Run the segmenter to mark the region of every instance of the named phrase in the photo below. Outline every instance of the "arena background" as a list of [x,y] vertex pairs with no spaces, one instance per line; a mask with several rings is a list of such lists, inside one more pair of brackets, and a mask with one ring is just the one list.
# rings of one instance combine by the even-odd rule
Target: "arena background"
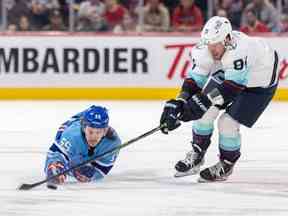
[[[1,23],[2,31],[0,35],[0,99],[7,99],[165,99],[174,97],[177,93],[183,79],[189,69],[188,54],[192,47],[199,39],[199,31],[207,19],[213,15],[222,15],[232,19],[233,29],[246,31],[244,23],[247,9],[254,1],[187,1],[203,13],[197,24],[196,14],[190,13],[198,27],[193,29],[193,21],[191,29],[179,30],[175,15],[177,7],[184,2],[155,1],[100,1],[107,9],[111,2],[118,8],[124,8],[123,14],[119,13],[119,21],[112,23],[109,27],[109,14],[104,13],[102,17],[107,23],[106,29],[95,29],[93,25],[83,26],[83,19],[89,19],[92,12],[88,9],[93,7],[92,2],[98,0],[78,1],[45,1],[25,1],[3,0],[1,7]],[[256,28],[247,33],[266,38],[269,42],[280,53],[280,86],[274,99],[283,100],[288,100],[288,84],[287,77],[288,73],[286,19],[287,1],[270,1],[279,16],[277,26],[272,27],[264,33]],[[166,8],[170,15],[169,26],[165,29],[153,24],[153,19],[147,22],[147,11],[152,4],[161,9]],[[87,11],[82,6],[88,2]],[[263,23],[260,16],[257,21]],[[126,24],[129,17],[130,25]]]
[[[173,36],[156,34],[142,35],[127,35],[123,36],[75,33],[71,34],[61,33],[54,35],[48,35],[44,33],[30,33],[25,35],[21,34],[3,34],[0,39],[0,44],[5,44],[0,47],[0,71],[1,75],[0,84],[0,97],[4,99],[165,99],[175,96],[190,66],[188,60],[188,54],[195,43],[200,39],[196,36]],[[265,36],[271,45],[279,51],[281,57],[280,71],[280,87],[275,98],[284,100],[288,98],[287,90],[288,86],[287,77],[287,58],[288,48],[282,45],[288,43],[288,38],[276,36]]]

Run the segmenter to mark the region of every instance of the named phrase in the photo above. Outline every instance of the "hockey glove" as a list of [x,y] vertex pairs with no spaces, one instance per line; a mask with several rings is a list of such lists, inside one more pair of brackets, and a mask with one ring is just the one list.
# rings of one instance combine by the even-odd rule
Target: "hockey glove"
[[202,93],[198,93],[194,95],[184,104],[183,109],[183,113],[180,117],[179,119],[182,121],[187,122],[187,121],[196,120],[200,119],[206,112],[210,107],[212,104],[212,103],[207,96]]
[[96,171],[94,167],[89,165],[85,165],[79,168],[74,170],[73,173],[75,178],[80,182],[90,182]]
[[[64,171],[65,170],[64,165],[60,162],[54,162],[50,164],[49,164],[47,168],[47,178],[54,176]],[[59,177],[55,178],[52,180],[51,181],[52,183],[57,184],[62,184],[64,183],[66,179],[66,175],[60,175]]]
[[167,134],[168,134],[168,131],[171,131],[177,128],[181,125],[180,121],[178,120],[178,116],[181,115],[181,114],[183,110],[183,102],[179,100],[171,99],[165,103],[164,109],[161,116],[160,121],[160,123],[161,125],[165,124],[165,126],[161,128],[162,133]]

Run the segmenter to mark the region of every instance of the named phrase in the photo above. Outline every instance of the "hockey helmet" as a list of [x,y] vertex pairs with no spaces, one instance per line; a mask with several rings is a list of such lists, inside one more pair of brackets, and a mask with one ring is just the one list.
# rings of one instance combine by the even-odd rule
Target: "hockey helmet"
[[108,127],[109,121],[108,110],[104,107],[92,105],[92,106],[87,109],[87,110],[83,112],[82,121],[82,126],[84,127],[88,126],[94,128],[104,128]]
[[221,42],[225,42],[226,37],[232,33],[232,27],[230,22],[227,18],[223,17],[215,16],[211,18],[210,18],[204,26],[201,33],[201,42],[206,45],[211,44],[213,44]]

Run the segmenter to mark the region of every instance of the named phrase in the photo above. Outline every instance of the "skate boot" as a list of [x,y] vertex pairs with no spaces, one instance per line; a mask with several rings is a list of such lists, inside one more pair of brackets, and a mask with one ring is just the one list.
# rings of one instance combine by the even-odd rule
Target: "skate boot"
[[195,144],[194,143],[193,149],[186,154],[186,158],[183,160],[178,161],[176,165],[175,166],[176,171],[177,171],[174,176],[175,177],[183,177],[185,176],[198,174],[200,171],[200,166],[204,164],[204,158],[205,152],[201,152],[201,153],[194,150],[195,146]]
[[212,166],[205,169],[200,172],[200,177],[198,180],[198,182],[202,182],[200,183],[207,182],[223,181],[227,180],[228,176],[230,176],[231,175],[233,171],[234,163],[231,162],[226,160],[220,160],[219,162]]

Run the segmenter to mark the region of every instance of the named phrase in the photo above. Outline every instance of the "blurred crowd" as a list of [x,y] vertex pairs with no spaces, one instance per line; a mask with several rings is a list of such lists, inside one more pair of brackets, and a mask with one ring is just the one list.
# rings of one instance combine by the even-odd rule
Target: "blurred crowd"
[[[73,12],[73,30],[84,32],[115,32],[113,33],[129,32],[196,32],[200,30],[207,19],[209,15],[208,10],[208,0],[74,0],[71,8],[69,5],[70,0],[0,0],[1,6],[3,6],[1,1],[5,1],[7,10],[7,31],[68,31],[69,29],[71,20],[69,14]],[[247,33],[262,32],[288,32],[288,0],[281,0],[281,12],[278,7],[280,1],[274,0],[213,0],[210,15],[224,16],[230,19],[235,30],[240,30]],[[0,10],[3,14],[3,9]]]

